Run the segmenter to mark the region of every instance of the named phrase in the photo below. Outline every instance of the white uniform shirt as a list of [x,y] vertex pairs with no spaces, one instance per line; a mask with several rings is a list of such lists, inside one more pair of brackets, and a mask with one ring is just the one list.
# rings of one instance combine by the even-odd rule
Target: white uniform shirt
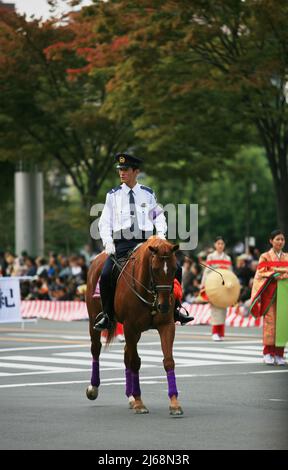
[[[133,222],[130,212],[130,188],[124,183],[107,193],[105,205],[99,221],[99,232],[104,246],[108,243],[113,243],[113,232],[117,232],[130,228]],[[159,236],[165,236],[167,229],[167,225],[165,216],[163,210],[158,206],[156,197],[153,190],[138,183],[132,188],[134,195],[135,205],[138,223],[140,230],[153,232],[154,225]]]

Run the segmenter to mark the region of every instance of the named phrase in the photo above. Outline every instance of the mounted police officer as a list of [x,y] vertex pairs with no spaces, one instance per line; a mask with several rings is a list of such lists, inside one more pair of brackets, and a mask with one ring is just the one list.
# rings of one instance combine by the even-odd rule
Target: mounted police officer
[[[115,158],[119,172],[121,184],[107,193],[105,205],[99,223],[99,230],[106,254],[109,255],[104,265],[100,281],[100,289],[103,311],[98,315],[102,318],[94,324],[94,329],[100,331],[109,328],[114,314],[114,299],[116,284],[112,271],[114,264],[112,254],[119,258],[124,257],[138,245],[148,239],[152,234],[155,225],[158,237],[166,239],[167,225],[165,215],[158,205],[156,197],[152,189],[137,182],[142,160],[126,153],[118,153]],[[176,311],[176,319],[183,324],[193,319]],[[181,280],[181,268],[177,269],[176,277]]]

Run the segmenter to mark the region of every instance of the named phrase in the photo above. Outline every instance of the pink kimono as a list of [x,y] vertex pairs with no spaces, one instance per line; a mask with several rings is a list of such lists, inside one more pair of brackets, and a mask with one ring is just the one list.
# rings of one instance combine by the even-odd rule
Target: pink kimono
[[[254,316],[258,317],[263,315],[264,320],[263,331],[263,343],[264,347],[263,354],[268,354],[277,355],[283,357],[284,352],[284,348],[276,347],[275,345],[276,323],[276,295],[277,279],[288,279],[288,253],[282,252],[280,257],[278,257],[274,250],[272,249],[261,255],[253,283],[251,298],[251,312]],[[277,271],[281,274],[276,278],[273,277]]]

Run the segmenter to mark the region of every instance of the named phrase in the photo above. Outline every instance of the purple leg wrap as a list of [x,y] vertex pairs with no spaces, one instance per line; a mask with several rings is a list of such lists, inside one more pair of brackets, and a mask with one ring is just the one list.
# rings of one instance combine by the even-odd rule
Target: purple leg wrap
[[170,398],[175,395],[177,397],[178,397],[178,393],[176,383],[176,379],[174,370],[170,370],[168,371],[167,371],[168,389],[168,394],[169,398]]
[[92,364],[92,368],[91,385],[94,386],[99,387],[100,383],[99,365],[99,360],[97,360],[93,358]]
[[129,397],[132,395],[132,371],[130,369],[126,368],[125,370],[126,382],[126,396]]
[[139,372],[135,373],[131,371],[132,387],[132,396],[133,394],[134,398],[142,395],[141,394],[141,393],[139,381]]

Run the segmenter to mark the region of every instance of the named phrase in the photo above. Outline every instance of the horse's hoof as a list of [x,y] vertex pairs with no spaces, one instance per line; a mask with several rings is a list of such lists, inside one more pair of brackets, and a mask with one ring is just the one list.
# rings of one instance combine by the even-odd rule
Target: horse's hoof
[[98,396],[98,387],[90,385],[89,385],[87,389],[86,390],[86,395],[89,400],[96,400]]
[[179,407],[171,407],[170,405],[169,409],[170,415],[175,416],[182,416],[184,414],[182,409],[179,405]]
[[131,395],[128,399],[129,403],[129,409],[133,409],[134,408],[135,398],[132,396]]
[[133,408],[135,412],[135,414],[148,414],[149,412],[149,410],[144,406],[142,407],[135,407]]

